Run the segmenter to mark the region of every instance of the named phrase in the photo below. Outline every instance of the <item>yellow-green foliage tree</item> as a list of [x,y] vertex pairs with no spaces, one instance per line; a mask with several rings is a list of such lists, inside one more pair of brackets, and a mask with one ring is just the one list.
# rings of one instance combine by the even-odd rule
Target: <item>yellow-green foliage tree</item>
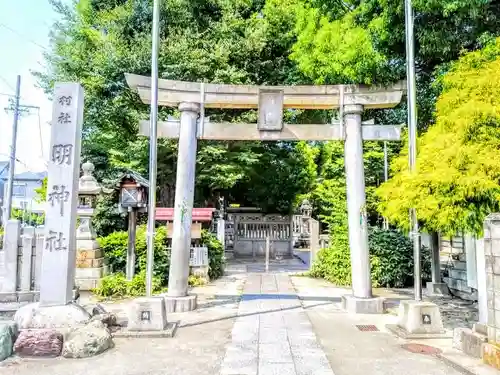
[[461,231],[472,233],[481,233],[485,215],[500,210],[500,37],[481,50],[463,55],[440,80],[442,91],[436,106],[436,123],[418,141],[417,171],[409,174],[407,153],[403,152],[392,165],[394,177],[380,187],[377,192],[380,199],[379,209],[392,223],[408,229],[408,210],[412,207],[417,207],[418,217],[426,229],[450,233]]

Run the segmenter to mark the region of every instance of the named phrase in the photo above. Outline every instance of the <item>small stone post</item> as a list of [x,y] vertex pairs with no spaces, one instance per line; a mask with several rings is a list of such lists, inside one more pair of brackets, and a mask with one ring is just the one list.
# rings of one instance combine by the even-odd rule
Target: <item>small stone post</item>
[[442,282],[441,276],[440,261],[440,242],[439,235],[436,231],[429,234],[429,245],[431,253],[431,265],[432,281],[427,283],[426,287],[428,296],[445,296],[450,294],[447,284]]
[[345,141],[345,160],[347,205],[348,213],[348,227],[352,277],[352,295],[343,296],[342,302],[344,309],[350,312],[359,313],[383,313],[383,299],[372,297],[371,276],[368,242],[368,231],[367,226],[365,186],[362,127],[361,115],[364,107],[358,104],[344,105],[345,127],[346,136]]
[[80,220],[80,224],[76,231],[77,256],[75,282],[77,287],[86,291],[96,288],[104,274],[103,270],[104,260],[102,252],[96,239],[96,234],[92,225],[92,218],[94,214],[94,210],[95,200],[102,191],[102,187],[97,182],[93,175],[94,165],[88,162],[82,164],[83,175],[79,180],[79,185],[78,189],[79,195],[79,200],[78,213]]
[[179,108],[181,118],[178,153],[174,216],[171,257],[170,263],[168,293],[166,300],[166,306],[167,312],[179,312],[193,310],[196,305],[196,295],[187,296],[188,287],[189,265],[191,242],[192,208],[193,208],[195,176],[197,143],[197,119],[199,111],[199,105],[194,103],[180,103]]
[[500,349],[498,345],[500,342],[500,300],[498,296],[500,293],[500,213],[494,213],[487,216],[484,223],[484,246],[485,262],[486,284],[487,314],[487,331],[488,343],[483,344],[483,360],[497,369],[500,365],[498,359],[500,355]]
[[17,302],[16,289],[17,289],[18,255],[18,249],[21,230],[20,229],[20,222],[17,220],[8,220],[5,227],[3,247],[2,251],[0,251],[0,302]]

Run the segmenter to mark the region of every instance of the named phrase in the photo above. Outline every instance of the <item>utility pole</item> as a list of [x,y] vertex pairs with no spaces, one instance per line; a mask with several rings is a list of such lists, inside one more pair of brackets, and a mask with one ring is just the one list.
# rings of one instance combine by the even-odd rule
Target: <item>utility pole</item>
[[159,33],[160,0],[154,0],[153,5],[152,40],[151,73],[151,95],[150,118],[150,138],[149,171],[149,192],[148,211],[147,234],[146,295],[148,297],[152,297],[152,283],[153,273],[154,251],[155,218],[156,204],[156,190],[157,168],[157,128],[158,106],[158,67]]
[[[405,13],[406,55],[407,85],[408,91],[407,95],[408,101],[408,116],[409,138],[409,168],[410,172],[414,172],[416,168],[417,144],[417,124],[416,101],[416,83],[414,41],[414,18],[411,0],[405,0]],[[414,258],[414,285],[415,301],[422,301],[421,257],[421,250],[419,228],[416,206],[410,209],[410,216],[411,234],[413,242]]]
[[[388,158],[387,143],[388,142],[384,141],[384,182],[387,182],[388,178]],[[389,228],[389,224],[387,218],[384,218],[383,221],[383,228],[386,230],[390,229]]]
[[17,133],[19,114],[20,91],[21,81],[21,77],[19,74],[17,78],[15,99],[14,100],[14,116],[12,130],[11,147],[10,151],[9,164],[8,178],[6,194],[2,220],[4,227],[11,216],[12,206],[13,183],[15,166],[16,154]]

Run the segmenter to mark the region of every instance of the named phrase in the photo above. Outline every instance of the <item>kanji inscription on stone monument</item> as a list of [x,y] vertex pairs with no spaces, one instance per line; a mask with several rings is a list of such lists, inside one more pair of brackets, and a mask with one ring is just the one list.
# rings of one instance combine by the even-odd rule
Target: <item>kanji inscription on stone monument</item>
[[83,118],[83,89],[79,84],[69,83],[55,84],[51,130],[50,156],[48,166],[48,189],[46,209],[45,231],[40,287],[40,302],[42,306],[64,305],[71,301],[73,291],[76,260],[76,212],[78,200],[78,182],[80,166],[81,133]]

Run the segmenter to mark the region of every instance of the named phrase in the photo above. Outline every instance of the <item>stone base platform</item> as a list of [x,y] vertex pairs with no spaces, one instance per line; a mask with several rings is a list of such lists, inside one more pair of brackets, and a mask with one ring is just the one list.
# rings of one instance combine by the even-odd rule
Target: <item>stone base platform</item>
[[400,337],[407,339],[442,338],[447,338],[452,337],[452,331],[448,332],[444,329],[439,308],[435,303],[429,302],[409,300],[405,300],[400,302],[398,318],[398,325],[387,325],[388,329]]
[[173,338],[179,325],[179,322],[168,322],[163,330],[155,331],[131,331],[125,328],[121,329],[111,333],[113,338]]
[[18,325],[19,329],[65,329],[83,326],[91,320],[91,315],[81,306],[75,303],[70,303],[66,305],[52,306],[43,307],[38,303],[32,303],[23,306],[15,313],[14,320]]
[[342,298],[342,308],[346,311],[350,313],[359,314],[384,314],[384,301],[385,299],[381,297],[363,298],[354,297],[353,295],[343,295]]
[[188,296],[178,297],[164,296],[166,307],[166,312],[171,313],[186,312],[195,310],[197,306],[197,295],[186,295]]
[[439,283],[427,282],[426,288],[427,294],[430,297],[440,297],[451,296],[448,286],[446,283]]

